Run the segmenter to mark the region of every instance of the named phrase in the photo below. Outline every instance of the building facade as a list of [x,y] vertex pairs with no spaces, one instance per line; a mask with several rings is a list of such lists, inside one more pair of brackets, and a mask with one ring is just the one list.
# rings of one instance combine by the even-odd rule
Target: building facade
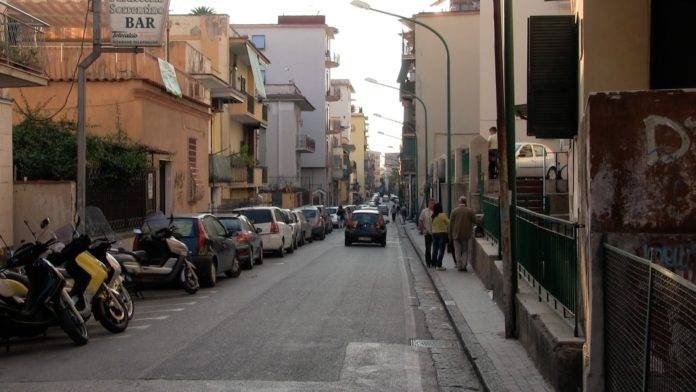
[[329,166],[330,179],[329,192],[332,204],[344,204],[349,202],[349,189],[352,176],[354,179],[355,167],[351,161],[350,153],[355,150],[351,140],[352,94],[356,92],[348,79],[331,80],[327,100],[329,119],[329,127],[327,131],[327,141],[330,147]]
[[301,158],[302,186],[319,195],[327,195],[328,179],[327,167],[329,146],[326,142],[326,132],[328,128],[328,121],[326,99],[329,90],[331,69],[339,65],[341,59],[331,51],[331,42],[339,31],[328,25],[324,16],[298,16],[278,16],[278,24],[256,24],[232,25],[234,29],[241,35],[249,37],[256,46],[272,62],[265,71],[266,84],[279,84],[294,83],[317,110],[303,113],[301,134],[306,134],[318,142],[314,152],[303,154]]
[[351,116],[351,143],[355,146],[355,150],[351,155],[351,161],[355,163],[356,170],[355,173],[355,181],[351,183],[351,192],[352,198],[351,203],[357,204],[369,199],[368,188],[366,187],[367,163],[367,147],[368,117],[363,112],[362,108],[357,108],[353,105]]

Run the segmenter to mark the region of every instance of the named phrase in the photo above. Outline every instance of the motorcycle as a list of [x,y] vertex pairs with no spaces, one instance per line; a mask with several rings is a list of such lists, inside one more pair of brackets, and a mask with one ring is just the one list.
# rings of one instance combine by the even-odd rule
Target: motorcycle
[[194,266],[188,259],[188,248],[184,243],[177,239],[178,234],[177,229],[173,224],[173,219],[167,218],[161,212],[146,218],[141,229],[134,230],[135,238],[132,253],[120,247],[114,256],[131,277],[137,288],[145,286],[161,286],[177,282],[181,285],[186,292],[194,295],[200,287],[199,281]]
[[[24,244],[12,253],[4,239],[0,236],[9,257],[4,267],[0,268],[0,339],[4,340],[9,351],[9,340],[14,337],[33,337],[43,334],[50,326],[59,326],[78,346],[86,344],[89,338],[85,321],[75,307],[73,302],[66,289],[65,279],[49,261],[42,257],[56,241],[55,236],[42,243],[31,229],[29,223],[24,221],[34,238],[34,242]],[[41,229],[45,230],[51,222],[46,218],[41,224]],[[20,268],[26,272],[25,277],[10,270]]]
[[99,253],[101,249],[110,247],[109,242],[97,241],[94,246],[91,237],[85,233],[79,233],[72,224],[57,232],[58,243],[52,247],[52,251],[47,258],[56,265],[63,266],[69,277],[74,281],[70,291],[70,295],[83,318],[88,319],[93,315],[105,329],[113,333],[120,333],[126,330],[130,320],[128,308],[124,302],[122,293],[123,287],[118,262],[112,262],[108,257],[104,256],[105,264],[91,252]]

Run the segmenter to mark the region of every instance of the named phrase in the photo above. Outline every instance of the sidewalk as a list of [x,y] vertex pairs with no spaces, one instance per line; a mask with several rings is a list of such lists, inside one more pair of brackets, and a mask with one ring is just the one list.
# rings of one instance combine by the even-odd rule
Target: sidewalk
[[[447,253],[442,265],[448,269],[444,271],[428,270],[440,294],[460,336],[485,385],[489,391],[553,391],[552,387],[544,380],[520,342],[513,339],[504,339],[504,316],[498,307],[492,300],[492,293],[486,289],[470,266],[468,272],[458,272],[454,266],[452,256]],[[414,223],[408,223],[403,227],[424,263],[424,239],[418,232]]]

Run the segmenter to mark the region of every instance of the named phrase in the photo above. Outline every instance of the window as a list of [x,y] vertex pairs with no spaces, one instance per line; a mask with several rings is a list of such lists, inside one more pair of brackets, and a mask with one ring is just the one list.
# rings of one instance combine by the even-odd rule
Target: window
[[546,155],[544,146],[538,145],[534,145],[533,147],[535,156],[538,157],[543,157]]
[[265,84],[266,82],[266,70],[260,70],[261,74],[261,78],[263,83]]
[[240,219],[234,218],[222,218],[221,221],[229,232],[233,233],[237,233],[241,231],[242,231],[242,226],[243,226]]
[[244,215],[255,224],[259,224],[268,223],[272,222],[272,218],[271,211],[266,209],[259,209],[257,210],[241,210],[240,212]]
[[246,79],[244,76],[240,76],[239,79],[240,85],[240,89],[242,92],[246,92]]
[[264,50],[266,47],[266,42],[265,35],[252,35],[252,43],[260,50]]
[[180,236],[184,238],[190,238],[195,237],[196,233],[194,232],[196,231],[195,220],[191,219],[180,219],[174,219],[173,224],[177,229],[177,231]]
[[519,155],[520,158],[531,158],[533,157],[533,153],[532,148],[529,144],[525,145],[521,148]]

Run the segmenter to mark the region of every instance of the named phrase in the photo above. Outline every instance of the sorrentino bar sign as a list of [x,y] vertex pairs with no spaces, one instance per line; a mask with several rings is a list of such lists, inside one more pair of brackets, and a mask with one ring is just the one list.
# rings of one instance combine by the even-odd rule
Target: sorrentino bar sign
[[146,46],[160,46],[162,42],[162,37],[165,26],[167,22],[168,10],[170,0],[108,0],[108,6],[107,11],[109,15],[109,21],[111,29],[111,43],[115,46],[141,47]]

